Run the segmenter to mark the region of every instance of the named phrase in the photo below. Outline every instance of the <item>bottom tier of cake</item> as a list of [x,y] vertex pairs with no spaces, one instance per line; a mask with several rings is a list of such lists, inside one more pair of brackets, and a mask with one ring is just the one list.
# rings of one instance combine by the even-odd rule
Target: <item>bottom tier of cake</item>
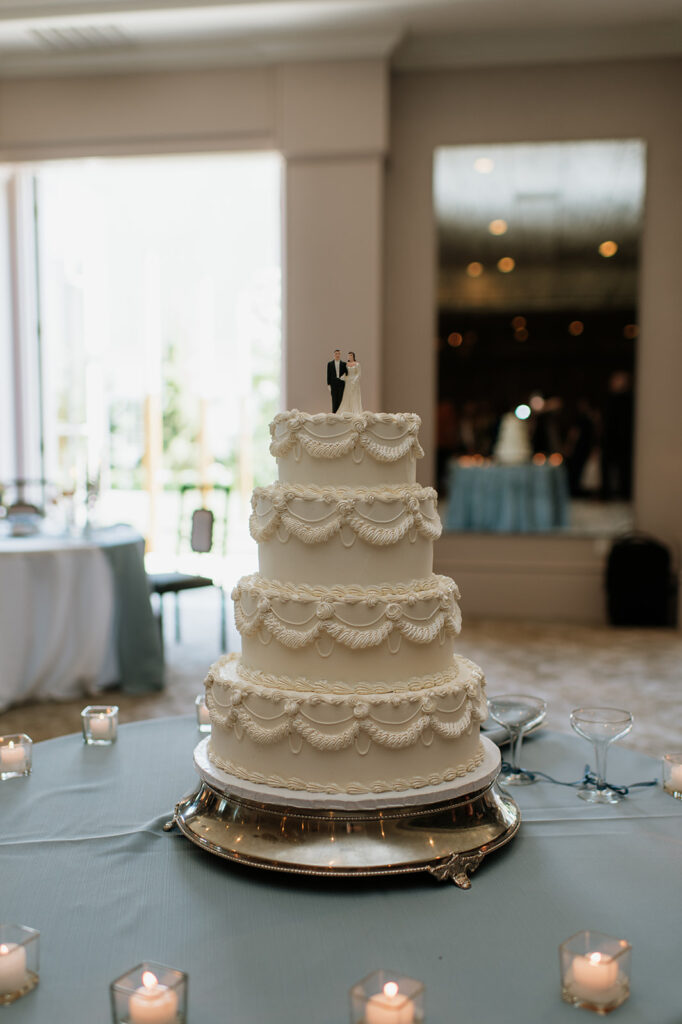
[[205,683],[212,730],[208,751],[213,766],[249,783],[292,791],[327,794],[395,793],[438,785],[476,773],[485,758],[478,728],[487,715],[482,671],[468,660],[455,655],[450,670],[433,675],[413,678],[399,686],[383,687],[379,684],[354,684],[352,690],[338,683],[269,676],[243,665],[240,654],[221,657],[210,669]]

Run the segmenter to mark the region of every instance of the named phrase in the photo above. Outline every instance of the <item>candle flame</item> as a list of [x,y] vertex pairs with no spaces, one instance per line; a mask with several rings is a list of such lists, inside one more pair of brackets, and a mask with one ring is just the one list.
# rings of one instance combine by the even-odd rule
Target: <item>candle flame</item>
[[150,971],[145,971],[142,975],[142,982],[145,988],[150,989],[154,988],[158,984],[158,980],[154,973]]
[[394,982],[387,982],[383,987],[383,991],[385,996],[390,999],[394,998],[398,994],[399,988],[398,984]]
[[15,745],[14,742],[15,741],[10,740],[8,744],[9,749],[13,749]]
[[4,944],[0,944],[0,955],[4,955],[8,953],[9,951],[8,947]]
[[588,955],[588,959],[592,964],[597,965],[603,962],[607,962],[611,960],[611,958],[599,952],[595,952]]

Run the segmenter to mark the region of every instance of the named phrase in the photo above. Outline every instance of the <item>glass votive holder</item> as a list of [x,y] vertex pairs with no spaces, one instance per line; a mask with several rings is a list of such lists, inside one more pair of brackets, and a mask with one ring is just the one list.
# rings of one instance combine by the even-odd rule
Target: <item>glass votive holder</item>
[[35,988],[39,980],[39,931],[26,926],[9,924],[0,924],[0,1005],[9,1005]]
[[88,745],[111,745],[117,739],[118,715],[119,710],[118,706],[102,706],[92,705],[84,708],[81,713],[83,741]]
[[665,792],[678,799],[682,799],[682,753],[666,753],[662,759],[662,786]]
[[417,1024],[424,1021],[424,986],[422,982],[385,969],[381,969],[372,973],[350,989],[351,1024]]
[[30,775],[32,768],[32,748],[33,744],[31,738],[25,734],[13,734],[0,737],[0,781]]
[[185,1024],[187,1012],[187,987],[188,977],[184,972],[153,962],[143,962],[112,982],[110,988],[113,1024]]
[[202,733],[211,733],[211,728],[209,710],[206,704],[206,699],[204,694],[199,694],[195,700],[195,704],[198,730]]
[[560,945],[561,989],[562,999],[570,1004],[602,1014],[608,1013],[626,1001],[630,993],[631,946],[627,941],[589,930],[576,934]]

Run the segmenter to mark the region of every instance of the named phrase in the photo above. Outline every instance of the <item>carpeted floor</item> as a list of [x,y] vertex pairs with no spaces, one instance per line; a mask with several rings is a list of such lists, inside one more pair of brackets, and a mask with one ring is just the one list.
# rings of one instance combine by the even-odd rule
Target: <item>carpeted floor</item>
[[[682,750],[682,633],[670,630],[616,630],[608,628],[487,621],[466,621],[456,649],[479,664],[486,674],[489,694],[505,692],[533,693],[548,701],[547,726],[562,731],[570,731],[569,711],[582,705],[626,707],[635,714],[635,726],[623,744],[657,757],[666,751]],[[169,632],[166,641],[166,689],[161,693],[143,697],[128,696],[113,689],[98,697],[60,703],[27,704],[0,714],[0,733],[27,732],[36,741],[80,730],[80,711],[87,702],[118,703],[122,723],[148,718],[192,713],[208,665],[218,657],[218,598],[214,592],[183,594],[182,612],[183,644],[176,644]],[[231,649],[238,648],[238,637],[231,623],[230,634]]]

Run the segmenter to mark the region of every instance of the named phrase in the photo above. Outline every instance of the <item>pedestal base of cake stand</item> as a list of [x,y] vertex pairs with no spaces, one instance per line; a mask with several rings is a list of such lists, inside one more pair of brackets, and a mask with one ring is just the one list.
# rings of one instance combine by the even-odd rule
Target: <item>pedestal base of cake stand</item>
[[[486,756],[480,768],[466,779],[400,794],[329,797],[324,794],[295,794],[280,790],[274,802],[269,792],[265,803],[262,786],[253,786],[213,767],[208,760],[205,740],[195,749],[195,765],[202,780],[197,789],[177,804],[171,821],[164,827],[168,831],[175,827],[199,847],[225,859],[266,870],[314,876],[355,878],[425,872],[442,881],[449,880],[461,888],[470,888],[470,875],[487,855],[510,841],[519,829],[520,811],[511,797],[498,789],[495,782],[500,766],[499,749],[482,736]],[[345,806],[328,806],[328,799],[336,804],[342,802]]]

